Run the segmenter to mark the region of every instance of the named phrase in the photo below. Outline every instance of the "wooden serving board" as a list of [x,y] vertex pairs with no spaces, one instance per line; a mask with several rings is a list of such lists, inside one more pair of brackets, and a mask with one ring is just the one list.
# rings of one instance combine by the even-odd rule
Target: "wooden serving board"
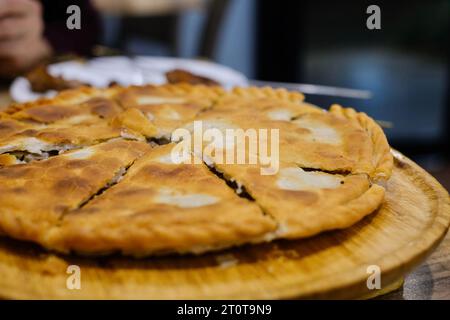
[[[349,229],[325,233],[309,239],[294,241],[278,241],[267,244],[249,246],[201,256],[159,257],[137,260],[119,256],[96,258],[85,258],[55,255],[36,246],[4,238],[0,238],[0,297],[6,298],[95,299],[173,299],[264,298],[355,298],[375,295],[376,291],[368,289],[366,283],[368,277],[367,268],[370,264],[380,266],[382,291],[396,286],[406,273],[419,263],[436,247],[447,231],[450,220],[450,207],[448,193],[436,180],[410,160],[395,152],[396,159],[394,173],[387,185],[386,202],[378,211]],[[65,284],[69,276],[66,269],[70,265],[78,265],[81,271],[81,290],[69,290]]]

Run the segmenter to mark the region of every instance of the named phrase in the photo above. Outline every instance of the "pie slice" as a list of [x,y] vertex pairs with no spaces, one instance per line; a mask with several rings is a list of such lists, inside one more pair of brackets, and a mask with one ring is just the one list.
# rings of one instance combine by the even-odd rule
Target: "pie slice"
[[214,164],[215,169],[224,174],[226,179],[235,183],[239,192],[246,192],[260,205],[264,212],[273,217],[277,222],[279,226],[277,233],[277,238],[299,238],[308,237],[324,231],[349,227],[367,215],[375,211],[381,204],[384,198],[384,188],[370,182],[369,177],[364,174],[355,174],[343,175],[311,170],[306,171],[300,168],[296,164],[281,163],[278,172],[274,175],[262,175],[260,165],[240,165]]
[[133,165],[121,181],[84,206],[65,215],[60,226],[53,229],[46,245],[54,249],[65,252],[74,251],[91,254],[117,251],[138,256],[171,252],[186,253],[199,253],[249,242],[256,242],[270,239],[271,232],[275,230],[277,224],[269,217],[264,215],[258,206],[253,202],[240,197],[222,180],[217,177],[203,164],[182,164],[170,156],[175,145],[169,144],[164,146],[155,147]]
[[158,136],[158,129],[150,119],[140,110],[136,108],[128,108],[123,112],[112,119],[110,123],[113,128],[120,128],[122,131],[122,135],[137,139],[141,138],[146,139],[144,138],[150,139]]
[[[374,212],[381,204],[384,198],[384,188],[372,182],[371,177],[365,173],[355,173],[347,172],[339,173],[310,168],[302,168],[296,163],[284,161],[284,154],[280,152],[281,160],[273,154],[262,154],[248,144],[245,144],[245,154],[244,161],[236,164],[238,157],[238,142],[225,138],[225,141],[215,144],[214,152],[210,153],[207,150],[211,144],[204,144],[201,155],[207,164],[228,181],[230,185],[234,185],[237,193],[248,196],[256,202],[264,212],[274,218],[279,227],[275,234],[275,238],[287,238],[291,239],[308,237],[324,231],[349,227],[367,215]],[[217,121],[208,125],[217,128],[224,126],[231,127],[225,123]],[[234,154],[234,164],[226,163],[229,152]],[[184,144],[187,150],[192,150],[198,154],[192,145]],[[261,159],[268,155],[271,162]],[[252,156],[255,160],[252,165],[250,161]],[[316,166],[320,167],[321,163],[316,161]]]
[[304,168],[308,168],[319,169],[334,172],[363,173],[373,177],[377,164],[372,162],[374,154],[374,144],[367,130],[363,127],[356,123],[351,123],[328,112],[329,113],[313,113],[305,114],[294,120],[288,123],[279,125],[280,131],[280,155],[283,160],[295,163]]
[[[270,146],[270,132],[279,131],[279,157],[286,162],[295,163],[303,168],[318,169],[331,172],[352,173],[364,173],[376,180],[385,180],[389,178],[392,170],[393,162],[389,146],[383,132],[373,120],[363,113],[357,113],[352,109],[346,109],[336,105],[332,106],[329,112],[310,106],[304,106],[282,100],[278,107],[266,105],[267,98],[253,97],[246,95],[244,100],[239,102],[233,94],[229,99],[226,95],[210,110],[204,112],[183,126],[194,133],[194,121],[201,122],[203,130],[214,128],[221,130],[225,137],[227,129],[255,130],[258,134],[261,129],[267,131],[266,143]],[[293,112],[283,118],[282,107]],[[279,116],[274,117],[271,112],[277,112]]]
[[98,89],[90,87],[79,87],[81,88],[66,90],[61,92],[56,96],[52,98],[45,98],[39,99],[35,101],[25,103],[17,104],[13,104],[8,107],[4,112],[6,114],[12,115],[30,108],[33,108],[39,106],[57,106],[76,105],[81,104],[91,99],[98,97],[109,97],[117,92],[118,89],[114,88],[104,89]]
[[219,97],[223,94],[223,90],[219,87],[196,86],[184,84],[174,85],[134,87],[127,88],[121,92],[117,93],[115,97],[125,109],[130,108],[134,108],[140,110],[153,124],[157,129],[156,135],[146,136],[150,138],[164,138],[169,139],[171,132],[187,121],[194,118],[198,113],[211,107]]
[[[370,176],[375,180],[382,182],[387,181],[391,176],[393,168],[393,156],[385,134],[379,125],[371,118],[364,113],[357,112],[351,108],[344,108],[339,105],[335,104],[330,107],[330,113],[355,125],[358,125],[365,130],[372,143],[372,152],[369,157],[364,159],[372,164],[372,169]],[[360,144],[362,141],[357,139],[352,141],[353,144]]]
[[107,186],[115,182],[126,168],[150,148],[146,143],[126,141],[120,139],[73,151],[46,160],[0,168],[0,233],[5,233],[14,238],[34,241],[45,245],[49,230],[58,224],[63,216],[77,209],[97,193]]
[[139,140],[144,138],[139,135],[131,135],[125,126],[111,126],[109,122],[124,111],[115,100],[109,98],[116,89],[101,90],[90,88],[82,88],[78,90],[71,90],[63,92],[54,99],[43,99],[21,105],[13,105],[0,115],[0,154],[7,153],[0,162],[0,166],[15,163],[12,159],[17,159],[19,163],[25,158],[41,159],[47,157],[49,152],[59,152],[103,142],[112,138],[124,137]]
[[96,97],[79,104],[64,104],[60,105],[48,104],[38,104],[12,114],[11,117],[18,120],[27,120],[39,123],[50,124],[54,123],[78,125],[79,124],[90,124],[98,122],[101,119],[110,119],[124,110],[113,100],[103,97]]
[[[336,137],[331,127],[326,126],[326,121],[315,123],[317,113],[306,115],[312,117],[310,121],[302,117],[302,127],[292,123],[283,121],[263,121],[253,122],[256,128],[280,129],[279,155],[272,151],[270,138],[263,140],[267,145],[268,152],[260,153],[261,144],[254,147],[250,146],[250,133],[244,145],[245,157],[243,162],[237,164],[239,143],[236,139],[229,139],[226,134],[226,129],[250,129],[235,119],[229,121],[224,119],[203,121],[202,125],[204,129],[211,128],[219,129],[223,134],[223,139],[219,141],[203,140],[202,150],[195,150],[195,143],[184,144],[186,148],[201,156],[206,163],[220,174],[242,194],[247,194],[269,215],[277,221],[279,228],[274,237],[292,239],[312,236],[323,231],[349,227],[377,209],[384,200],[384,188],[372,182],[374,167],[370,166],[365,168],[352,158],[352,153],[344,153],[344,148],[339,149],[340,140],[335,141]],[[355,140],[357,136],[355,132],[365,135],[365,131],[358,129],[353,132],[351,136],[343,136],[344,143],[350,143],[350,137]],[[372,141],[366,136],[367,149],[372,153]],[[226,163],[229,153],[233,153],[234,164]],[[327,117],[331,117],[331,122],[335,121],[334,116],[323,113]],[[214,144],[214,151],[210,153],[207,149]],[[193,125],[187,127],[194,133]],[[249,161],[252,155],[254,160],[253,164]],[[341,171],[328,171],[329,168]],[[253,121],[246,121],[248,126]],[[286,159],[297,160],[291,162]],[[254,141],[261,143],[260,139]],[[269,156],[270,162],[266,161]]]
[[8,137],[23,131],[34,128],[39,127],[39,125],[34,123],[22,121],[19,121],[14,119],[9,115],[0,113],[0,139],[4,139]]
[[251,119],[255,118],[267,120],[276,120],[289,121],[296,118],[301,115],[307,113],[320,113],[324,111],[318,107],[303,101],[305,96],[298,92],[290,92],[284,89],[260,88],[250,87],[248,88],[236,88],[231,92],[222,96],[211,110],[207,110],[207,115],[212,117],[216,116],[229,116],[247,119]]
[[[305,114],[304,118],[292,121],[262,119],[256,115],[252,118],[237,116],[233,114],[226,115],[218,115],[216,111],[206,112],[184,126],[195,138],[195,132],[201,132],[201,137],[196,140],[202,139],[204,149],[213,143],[218,148],[234,149],[230,151],[236,154],[237,140],[237,129],[245,138],[245,144],[246,148],[250,143],[258,148],[262,143],[268,146],[267,152],[277,152],[279,157],[285,161],[295,163],[304,168],[312,168],[335,172],[363,172],[369,174],[374,170],[371,161],[372,142],[368,134],[359,127],[348,124],[336,129],[326,123],[333,117],[338,119],[329,113],[317,114],[322,120],[314,122],[314,127],[308,125],[306,118],[315,117],[316,114]],[[220,130],[221,134],[220,141],[210,138],[203,134],[210,129]],[[354,138],[359,137],[360,144],[352,145],[349,136]],[[174,131],[172,137],[173,141],[178,141],[178,131]],[[272,141],[276,147],[273,151],[271,147]],[[357,153],[352,153],[351,149],[356,149]],[[253,151],[246,150],[246,155]]]
[[104,142],[108,140],[124,136],[124,131],[120,128],[114,128],[105,123],[94,125],[64,126],[49,125],[39,129],[29,129],[5,138],[0,138],[0,154],[8,153],[20,158],[23,155],[27,155],[31,158],[40,159],[48,157],[51,153],[61,153],[69,150]]

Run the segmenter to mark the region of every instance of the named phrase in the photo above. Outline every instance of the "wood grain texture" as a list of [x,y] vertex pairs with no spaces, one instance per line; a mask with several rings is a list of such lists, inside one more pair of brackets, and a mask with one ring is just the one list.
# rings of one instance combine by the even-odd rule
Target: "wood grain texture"
[[[386,202],[379,210],[356,225],[346,230],[330,232],[309,239],[294,241],[279,241],[267,244],[231,249],[223,252],[198,256],[164,257],[135,260],[119,256],[96,258],[83,258],[72,256],[62,256],[49,253],[33,245],[2,238],[0,244],[0,297],[11,298],[128,299],[170,299],[261,298],[356,298],[375,294],[366,287],[368,265],[378,265],[381,269],[382,288],[393,286],[409,271],[420,263],[438,244],[444,236],[450,222],[450,209],[448,193],[428,174],[408,159],[397,153],[395,171],[387,186]],[[66,285],[68,265],[78,265],[81,269],[81,290],[67,290]]]
[[389,300],[426,300],[437,299],[450,300],[450,231],[436,250],[417,268],[412,272],[406,276],[403,286],[394,291],[380,297],[378,299]]

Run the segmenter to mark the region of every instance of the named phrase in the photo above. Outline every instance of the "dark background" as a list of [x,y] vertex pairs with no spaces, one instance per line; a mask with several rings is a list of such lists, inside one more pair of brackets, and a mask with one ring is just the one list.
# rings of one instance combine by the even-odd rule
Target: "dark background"
[[257,75],[259,79],[319,84],[367,89],[373,93],[373,98],[369,100],[335,99],[313,96],[308,97],[310,101],[325,106],[334,101],[368,113],[376,119],[392,122],[393,127],[386,130],[392,144],[410,155],[439,152],[448,153],[449,147],[448,66],[450,1],[379,1],[373,2],[381,7],[382,30],[368,30],[365,26],[368,15],[363,13],[371,2],[359,1],[290,1],[288,6],[284,8],[269,0],[259,1]]
[[[326,108],[333,103],[353,107],[389,124],[385,130],[391,144],[431,170],[446,170],[450,148],[449,66],[450,0],[378,1],[351,0],[343,1],[317,0],[282,1],[266,0],[210,0],[202,9],[191,12],[176,12],[153,16],[104,17],[104,44],[129,54],[167,55],[186,57],[203,57],[235,68],[245,73],[249,78],[262,80],[314,84],[369,90],[373,97],[367,100],[308,95],[306,100]],[[370,30],[366,28],[367,8],[371,4],[377,4],[381,10],[381,30]]]

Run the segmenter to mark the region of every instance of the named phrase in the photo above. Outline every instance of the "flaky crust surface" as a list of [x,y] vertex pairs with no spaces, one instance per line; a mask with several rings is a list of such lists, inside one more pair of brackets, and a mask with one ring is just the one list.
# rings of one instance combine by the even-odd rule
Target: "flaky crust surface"
[[393,167],[393,157],[385,135],[380,126],[371,118],[364,113],[359,113],[351,108],[344,108],[336,104],[331,106],[330,112],[339,116],[347,119],[360,125],[368,134],[372,142],[372,155],[371,159],[373,166],[373,171],[369,173],[376,179],[381,180],[387,180],[391,176]]
[[58,223],[62,216],[78,208],[93,195],[113,181],[114,177],[148,150],[149,146],[145,143],[126,141],[119,139],[85,148],[68,152],[50,159],[0,168],[0,232],[5,233],[15,238],[34,241],[45,245],[45,239],[49,230]]
[[135,163],[120,182],[82,208],[72,211],[64,216],[59,227],[53,228],[49,234],[47,246],[62,251],[73,250],[84,253],[119,251],[138,256],[150,253],[154,254],[172,252],[201,252],[253,241],[276,229],[276,224],[274,220],[264,215],[260,209],[254,202],[238,197],[202,163],[198,164],[175,164],[170,162],[170,154],[174,145],[156,146]]
[[[65,91],[54,98],[10,107],[0,115],[0,232],[15,238],[34,241],[50,249],[67,253],[73,251],[84,254],[100,254],[117,251],[137,256],[171,253],[199,253],[231,246],[283,238],[293,239],[312,236],[323,231],[348,227],[376,210],[384,200],[383,182],[390,178],[393,165],[392,155],[384,133],[374,120],[365,114],[335,104],[327,111],[305,102],[303,94],[282,89],[262,88],[236,88],[228,93],[218,86],[172,85],[100,89],[86,88]],[[194,121],[200,121],[208,128],[227,129],[279,129],[279,171],[273,175],[261,175],[261,164],[228,165],[191,153],[198,161],[194,164],[173,164],[169,154],[176,144],[158,145],[167,143],[176,128],[192,130]]]

